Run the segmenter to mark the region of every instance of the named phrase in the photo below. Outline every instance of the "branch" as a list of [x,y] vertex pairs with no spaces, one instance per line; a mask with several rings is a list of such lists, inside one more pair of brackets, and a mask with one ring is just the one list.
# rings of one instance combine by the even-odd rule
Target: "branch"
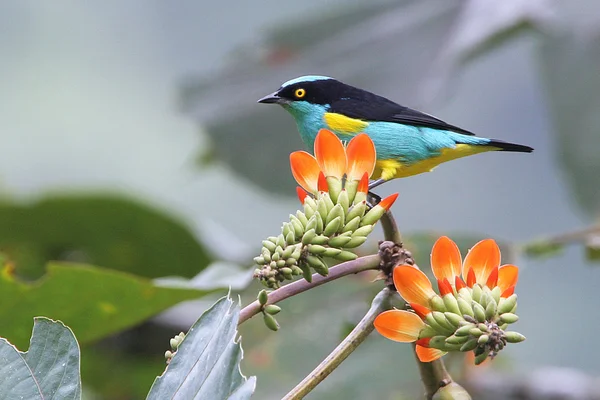
[[381,221],[382,226],[385,240],[393,241],[396,244],[401,245],[402,241],[400,232],[397,226],[397,224],[390,210],[389,210],[382,216]]
[[391,292],[388,288],[384,288],[373,300],[371,307],[358,324],[346,338],[301,382],[284,397],[283,400],[291,400],[302,399],[342,363],[366,338],[374,329],[373,322],[377,316],[383,311],[389,308],[389,297]]
[[[274,304],[295,295],[328,282],[342,277],[347,275],[354,274],[368,270],[378,269],[381,260],[379,255],[371,255],[360,257],[354,260],[342,263],[330,268],[328,276],[322,276],[316,273],[312,277],[312,284],[304,279],[301,279],[281,287],[268,294],[268,299],[267,304]],[[257,301],[253,302],[241,310],[238,326],[255,315],[261,312],[261,304]]]

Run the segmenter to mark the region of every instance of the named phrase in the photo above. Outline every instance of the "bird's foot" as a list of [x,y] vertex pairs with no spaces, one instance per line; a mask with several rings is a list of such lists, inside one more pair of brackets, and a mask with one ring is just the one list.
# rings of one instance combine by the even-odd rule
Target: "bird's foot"
[[368,192],[366,201],[369,208],[372,208],[378,204],[382,200],[380,196],[372,192]]
[[371,190],[377,187],[386,182],[386,180],[380,178],[380,179],[375,180],[369,183],[369,190]]

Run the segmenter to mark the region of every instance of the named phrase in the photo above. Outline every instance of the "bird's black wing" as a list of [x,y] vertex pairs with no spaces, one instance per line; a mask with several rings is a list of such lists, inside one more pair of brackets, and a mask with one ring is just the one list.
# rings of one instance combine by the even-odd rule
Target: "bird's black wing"
[[428,114],[417,111],[393,102],[380,96],[368,92],[360,94],[363,99],[343,98],[332,103],[329,112],[339,113],[352,118],[361,119],[367,121],[378,121],[391,122],[451,131],[467,135],[475,135],[471,132],[449,124]]

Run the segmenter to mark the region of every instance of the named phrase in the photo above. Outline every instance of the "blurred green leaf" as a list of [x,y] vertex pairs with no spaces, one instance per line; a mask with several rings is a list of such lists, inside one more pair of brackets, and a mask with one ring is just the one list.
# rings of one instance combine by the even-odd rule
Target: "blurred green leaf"
[[158,286],[150,280],[125,273],[84,265],[57,263],[48,264],[47,274],[38,281],[31,283],[22,282],[12,275],[10,266],[5,267],[0,276],[0,335],[7,338],[17,345],[22,347],[26,342],[31,319],[36,316],[42,315],[63,321],[76,333],[81,344],[93,341],[135,325],[182,301],[198,298],[217,289],[203,290]]
[[80,358],[79,346],[72,331],[59,321],[55,321],[42,317],[36,317],[29,349],[25,354],[3,339],[0,340],[0,399],[23,399],[34,400],[53,399],[57,400],[66,399],[81,399]]
[[194,276],[209,264],[211,258],[185,225],[164,213],[136,201],[109,195],[73,195],[49,197],[29,205],[5,202],[0,205],[0,248],[16,263],[18,275],[34,278],[41,276],[44,272],[42,267],[48,259],[82,262],[105,266],[147,277],[157,277],[167,275]]
[[242,375],[239,366],[242,356],[242,351],[240,343],[236,342],[237,326],[240,309],[238,305],[227,296],[219,300],[199,318],[189,331],[163,374],[156,378],[147,399],[212,399],[216,400],[225,399],[249,399],[254,391],[256,383],[255,377],[247,378]]
[[524,253],[529,257],[534,258],[548,258],[552,257],[557,256],[563,252],[564,248],[564,243],[556,243],[549,241],[545,241],[541,240],[526,244],[523,249]]

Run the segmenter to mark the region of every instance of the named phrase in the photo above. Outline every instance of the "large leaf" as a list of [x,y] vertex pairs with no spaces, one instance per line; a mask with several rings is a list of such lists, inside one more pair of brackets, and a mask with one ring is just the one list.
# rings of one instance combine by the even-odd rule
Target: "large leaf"
[[16,262],[18,274],[30,277],[42,276],[44,262],[50,259],[83,262],[105,266],[147,277],[157,277],[166,275],[193,276],[209,264],[210,258],[206,251],[197,241],[188,228],[163,212],[129,199],[106,195],[51,196],[29,205],[6,202],[0,205],[0,248]]
[[240,343],[236,342],[237,326],[240,311],[239,305],[235,303],[228,296],[220,299],[200,317],[190,330],[163,374],[156,379],[148,396],[148,400],[180,399],[184,400],[199,399],[232,399],[241,400],[250,398],[255,388],[256,381],[254,377],[247,378],[242,375],[239,366],[242,356],[242,351]]
[[69,399],[77,400],[81,398],[80,361],[79,346],[72,331],[60,322],[41,317],[37,317],[35,321],[29,349],[26,353],[20,352],[5,339],[0,339],[0,399],[23,399],[34,400],[52,399],[56,400]]
[[63,321],[73,329],[82,344],[93,341],[135,325],[180,302],[200,297],[213,291],[208,289],[203,290],[158,286],[149,279],[137,277],[129,274],[86,265],[49,263],[46,276],[33,283],[23,282],[14,277],[9,266],[5,267],[0,276],[0,336],[8,338],[19,347],[25,344],[27,339],[31,319],[36,316],[43,315]]

